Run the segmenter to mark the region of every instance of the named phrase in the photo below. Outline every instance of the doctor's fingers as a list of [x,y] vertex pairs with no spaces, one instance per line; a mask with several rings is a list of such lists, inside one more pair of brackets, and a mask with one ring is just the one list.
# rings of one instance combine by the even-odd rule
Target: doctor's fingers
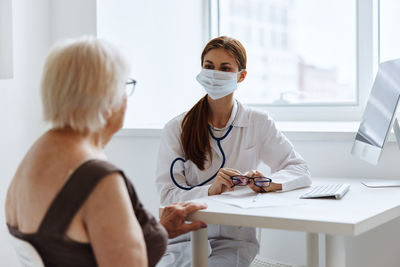
[[246,174],[244,175],[251,177],[263,177],[264,175],[260,172],[257,170],[253,170],[246,172]]
[[253,177],[254,176],[256,171],[254,170],[249,170],[251,171],[247,171],[244,175],[249,177]]
[[220,181],[221,179],[221,182],[225,181],[225,183],[224,184],[229,187],[233,186],[233,182],[231,178],[232,177],[222,172],[219,172],[217,176],[217,179],[218,177]]
[[219,172],[221,173],[221,172],[229,176],[229,177],[234,176],[240,175],[242,174],[238,171],[233,169],[225,168],[221,168]]
[[229,182],[225,179],[219,176],[218,178],[217,176],[216,182],[215,180],[216,184],[216,185],[218,189],[217,191],[219,192],[218,194],[222,193],[223,192],[227,190],[224,190],[224,187],[229,189],[231,188],[233,184],[230,182]]
[[254,176],[261,177],[265,176],[260,172],[259,172],[257,169],[254,174]]
[[262,189],[258,187],[253,185],[254,186],[248,186],[256,193],[264,193],[266,192],[262,191]]
[[254,192],[259,193],[265,193],[262,189],[254,184],[253,181],[250,181],[248,185]]

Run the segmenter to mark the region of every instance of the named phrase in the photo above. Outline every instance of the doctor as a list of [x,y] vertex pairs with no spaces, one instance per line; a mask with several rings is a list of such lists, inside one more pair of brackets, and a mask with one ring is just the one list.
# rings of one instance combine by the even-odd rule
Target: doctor
[[[245,106],[236,100],[233,94],[238,84],[244,81],[246,76],[246,50],[239,41],[233,38],[223,36],[211,40],[204,49],[201,56],[202,69],[196,79],[203,86],[207,93],[191,110],[172,119],[164,128],[159,151],[156,182],[162,205],[218,194],[230,190],[234,190],[237,183],[248,184],[255,192],[286,191],[311,185],[310,175],[307,165],[287,138],[276,128],[273,120],[268,114]],[[209,266],[249,266],[258,251],[259,247],[254,228],[214,225],[208,225],[209,243]],[[185,235],[180,237],[170,240],[167,252],[157,266],[191,266],[191,256],[190,235]],[[261,162],[270,166],[271,174],[266,178],[256,170]],[[249,177],[262,177],[257,179],[231,178],[243,174]]]

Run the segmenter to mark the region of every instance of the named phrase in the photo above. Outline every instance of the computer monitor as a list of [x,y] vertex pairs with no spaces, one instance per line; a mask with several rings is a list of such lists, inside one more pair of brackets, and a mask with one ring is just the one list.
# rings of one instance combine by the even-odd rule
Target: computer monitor
[[[393,127],[398,144],[400,145],[400,130],[397,118],[397,110],[400,94],[400,58],[395,60],[387,61],[380,64],[362,119],[352,149],[351,153],[356,156],[372,164],[377,164],[379,160],[385,143]],[[379,183],[383,186],[400,186],[400,180],[382,181],[378,181],[374,184],[379,187]]]

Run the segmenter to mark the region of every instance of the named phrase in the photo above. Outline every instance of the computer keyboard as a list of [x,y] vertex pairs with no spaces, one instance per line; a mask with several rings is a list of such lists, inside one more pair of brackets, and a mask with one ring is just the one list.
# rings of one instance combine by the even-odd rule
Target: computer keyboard
[[325,185],[321,185],[313,187],[312,189],[301,196],[299,197],[302,198],[327,198],[329,197],[339,199],[343,197],[347,192],[349,189],[350,185],[348,184],[327,184]]

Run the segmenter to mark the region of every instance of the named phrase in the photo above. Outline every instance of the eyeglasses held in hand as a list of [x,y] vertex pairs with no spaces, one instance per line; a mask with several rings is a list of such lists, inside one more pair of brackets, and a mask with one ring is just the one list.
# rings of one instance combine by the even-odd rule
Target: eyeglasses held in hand
[[136,80],[130,78],[130,79],[127,80],[125,87],[126,94],[128,97],[132,95],[134,93],[136,84],[137,83]]
[[250,177],[242,175],[238,175],[236,176],[231,176],[231,177],[233,184],[234,185],[230,187],[232,188],[236,186],[244,186],[249,184],[250,180],[253,180],[254,184],[255,185],[260,188],[263,192],[267,192],[264,188],[269,186],[272,181],[272,179],[265,177],[261,176],[257,177]]

